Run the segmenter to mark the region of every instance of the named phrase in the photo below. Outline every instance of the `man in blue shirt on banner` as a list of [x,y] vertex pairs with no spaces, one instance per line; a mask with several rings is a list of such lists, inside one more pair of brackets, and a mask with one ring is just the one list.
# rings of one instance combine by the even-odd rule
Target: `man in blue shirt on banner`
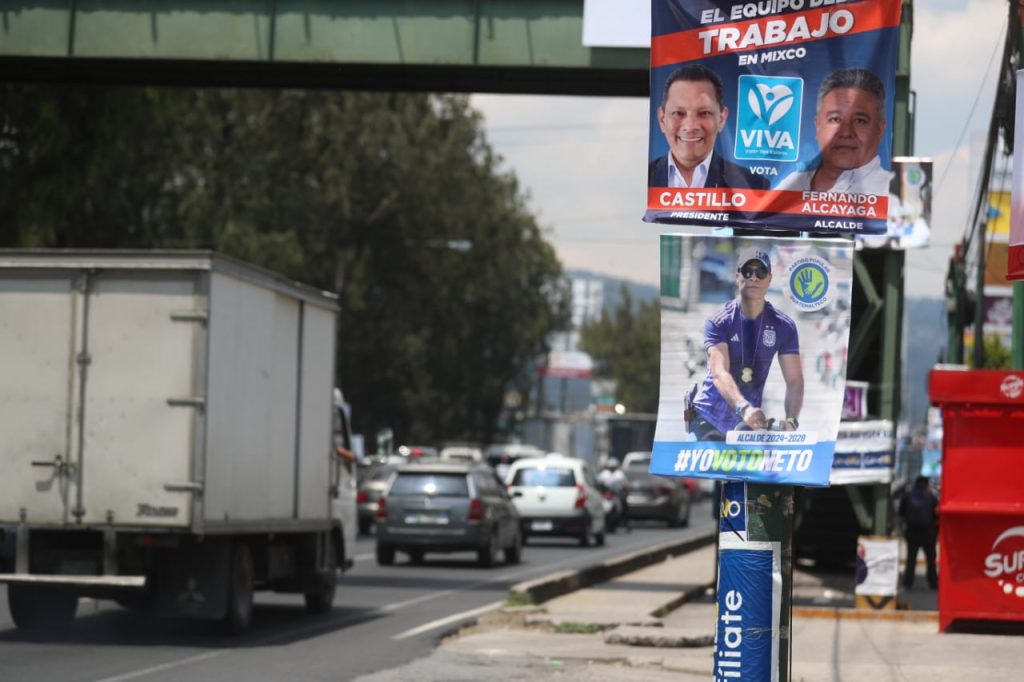
[[742,249],[738,255],[736,280],[739,296],[706,322],[704,344],[708,357],[708,372],[689,403],[688,415],[689,429],[700,441],[724,440],[726,431],[741,429],[766,429],[771,424],[761,407],[765,383],[776,354],[786,387],[785,418],[780,425],[783,430],[793,431],[799,428],[798,418],[802,407],[804,387],[797,326],[794,320],[765,300],[772,278],[771,260],[767,249],[755,246]]

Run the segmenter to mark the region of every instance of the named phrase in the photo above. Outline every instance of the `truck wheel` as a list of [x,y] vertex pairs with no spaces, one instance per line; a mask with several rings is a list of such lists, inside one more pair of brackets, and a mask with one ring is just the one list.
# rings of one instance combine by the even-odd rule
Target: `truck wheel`
[[384,543],[378,542],[376,549],[376,555],[377,563],[382,566],[389,566],[393,565],[395,557],[395,550],[393,546]]
[[253,598],[255,579],[255,571],[252,557],[248,546],[243,543],[238,543],[233,547],[231,564],[228,579],[228,597],[227,612],[224,618],[224,627],[229,634],[235,635],[244,632],[251,624],[253,613]]
[[8,588],[8,600],[10,613],[13,621],[19,629],[31,631],[43,629],[61,631],[69,629],[77,611],[78,598],[72,591],[28,585],[10,584]]
[[324,572],[317,571],[310,579],[310,590],[304,593],[305,606],[308,613],[315,614],[323,614],[332,610],[337,584],[337,577],[336,573],[337,559],[333,542],[328,538],[325,549],[328,555]]

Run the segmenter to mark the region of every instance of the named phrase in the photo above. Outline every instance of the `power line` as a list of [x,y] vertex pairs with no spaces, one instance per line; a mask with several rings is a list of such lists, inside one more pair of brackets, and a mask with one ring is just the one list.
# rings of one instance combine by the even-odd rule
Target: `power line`
[[[956,143],[953,148],[955,152],[960,146],[975,112],[993,64],[996,55],[1001,44],[1006,27],[1003,26],[998,40],[994,42],[994,47],[987,67],[975,98],[970,112],[963,126]],[[952,164],[952,162],[946,166],[936,186],[936,194],[940,191],[944,181]]]

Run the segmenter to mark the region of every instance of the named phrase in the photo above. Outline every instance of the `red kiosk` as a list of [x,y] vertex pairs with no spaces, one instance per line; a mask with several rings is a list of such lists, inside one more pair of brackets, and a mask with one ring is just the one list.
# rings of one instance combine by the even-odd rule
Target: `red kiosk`
[[939,627],[944,632],[955,619],[1024,621],[1024,371],[966,370],[935,369],[930,374],[930,401],[942,408],[944,434],[940,512]]

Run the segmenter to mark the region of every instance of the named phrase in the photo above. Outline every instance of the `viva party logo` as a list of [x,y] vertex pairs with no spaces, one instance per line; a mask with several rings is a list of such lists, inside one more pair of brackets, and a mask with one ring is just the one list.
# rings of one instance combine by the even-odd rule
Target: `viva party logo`
[[830,303],[829,295],[831,287],[830,267],[827,261],[818,257],[811,256],[798,259],[788,267],[788,291],[790,300],[798,309],[809,312],[823,309]]
[[[999,535],[993,544],[991,553],[984,560],[984,574],[988,577],[996,580],[1000,590],[1006,595],[1024,599],[1024,525],[1009,528]],[[1015,542],[1006,542],[1013,538],[1020,538]]]
[[745,75],[739,77],[737,131],[734,154],[736,159],[782,161],[796,161],[798,157],[802,106],[803,80],[799,78]]

